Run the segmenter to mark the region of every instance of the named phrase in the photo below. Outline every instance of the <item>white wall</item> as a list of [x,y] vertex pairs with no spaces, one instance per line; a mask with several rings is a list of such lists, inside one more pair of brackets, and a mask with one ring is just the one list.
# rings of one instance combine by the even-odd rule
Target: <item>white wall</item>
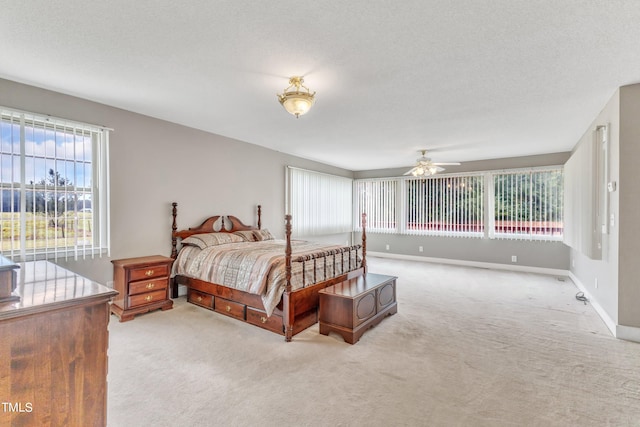
[[[616,220],[613,226],[609,226],[609,234],[602,235],[602,260],[593,260],[584,254],[572,249],[571,254],[571,271],[590,298],[604,313],[600,314],[610,318],[609,326],[616,325],[618,318],[618,244],[619,224]],[[589,127],[576,145],[575,150],[579,145],[593,140],[596,127],[600,125],[609,125],[609,180],[619,181],[619,149],[620,145],[619,132],[619,90],[613,96]],[[609,193],[609,214],[619,218],[618,192]]]
[[111,205],[111,231],[112,245],[111,258],[59,262],[66,267],[103,284],[112,280],[112,259],[158,254],[169,256],[171,248],[171,202],[178,202],[178,228],[186,228],[196,226],[207,217],[216,214],[232,214],[248,224],[256,224],[256,204],[263,205],[263,227],[269,229],[278,237],[284,237],[284,208],[285,166],[289,165],[351,177],[352,172],[295,157],[261,147],[59,93],[0,79],[0,105],[114,128],[110,138]]

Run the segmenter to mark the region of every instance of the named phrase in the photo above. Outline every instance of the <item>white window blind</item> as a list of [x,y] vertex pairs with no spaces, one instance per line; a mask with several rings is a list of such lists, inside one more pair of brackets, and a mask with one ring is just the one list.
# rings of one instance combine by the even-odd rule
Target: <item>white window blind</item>
[[398,231],[396,203],[398,182],[394,179],[373,179],[371,180],[357,180],[355,184],[356,204],[354,223],[356,231],[362,231],[361,220],[362,213],[367,213],[367,231],[375,233],[394,233]]
[[448,175],[443,176],[432,176],[424,179],[418,178],[404,180],[405,187],[403,204],[406,210],[405,225],[404,230],[405,234],[422,235],[434,235],[456,237],[483,237],[484,233],[484,181],[481,175]]
[[352,216],[353,200],[352,195],[353,179],[291,167],[287,167],[287,202],[286,211],[292,215],[292,235],[297,237],[345,233],[351,232],[352,226]]
[[512,239],[549,240],[561,240],[563,233],[563,176],[562,167],[548,169],[520,171],[509,171],[497,173],[493,173],[494,191],[493,201],[495,214],[493,231],[489,237]]
[[0,107],[0,211],[3,232],[0,236],[0,252],[16,261],[47,258],[77,258],[101,253],[109,250],[108,207],[108,129]]

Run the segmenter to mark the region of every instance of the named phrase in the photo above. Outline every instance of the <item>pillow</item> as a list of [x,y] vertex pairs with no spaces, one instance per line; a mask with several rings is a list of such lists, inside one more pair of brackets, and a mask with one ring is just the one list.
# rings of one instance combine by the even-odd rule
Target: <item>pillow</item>
[[260,230],[254,230],[254,234],[256,241],[273,240],[274,240],[274,236],[270,233],[268,229],[262,229]]
[[236,231],[232,233],[243,238],[243,240],[248,242],[252,242],[256,241],[256,238],[253,230],[244,230],[240,231]]
[[206,247],[230,243],[244,242],[243,237],[232,233],[214,232],[215,233],[196,234],[182,240],[182,245],[190,245],[199,247],[201,249],[205,249]]

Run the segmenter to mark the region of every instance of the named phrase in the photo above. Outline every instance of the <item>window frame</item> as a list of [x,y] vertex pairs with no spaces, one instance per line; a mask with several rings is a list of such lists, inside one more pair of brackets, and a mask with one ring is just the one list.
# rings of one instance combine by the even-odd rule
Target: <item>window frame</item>
[[[551,165],[549,166],[506,169],[460,173],[438,174],[434,176],[422,178],[410,177],[363,178],[354,180],[354,210],[356,214],[362,212],[362,199],[357,196],[358,190],[364,182],[391,181],[396,182],[395,215],[395,226],[381,230],[375,227],[367,228],[368,233],[389,233],[419,236],[462,237],[492,239],[546,241],[563,241],[563,232],[553,235],[496,233],[495,208],[495,176],[502,174],[515,174],[534,173],[552,171],[560,171],[559,185],[563,185],[563,165]],[[412,228],[408,225],[410,213],[407,193],[408,181],[424,181],[437,179],[443,181],[449,179],[465,179],[480,180],[482,188],[481,201],[482,206],[478,211],[481,218],[480,230],[460,229],[459,225],[445,230],[419,229]],[[556,200],[558,209],[563,210],[563,198]],[[360,226],[356,220],[354,226],[354,231],[358,232],[362,231]],[[564,227],[564,218],[561,217],[561,221]],[[460,200],[460,196],[451,196],[456,197]],[[368,213],[368,218],[372,216]]]
[[[9,179],[5,182],[5,177],[0,178],[0,189],[2,193],[9,190],[11,207],[1,209],[19,215],[19,229],[11,226],[10,243],[0,254],[17,262],[45,259],[74,259],[106,255],[110,255],[109,172],[109,128],[22,110],[0,106],[0,123],[11,136],[8,144],[2,137],[0,153],[10,161]],[[59,227],[57,213],[74,211],[73,218],[64,217],[64,227],[78,225],[79,196],[83,199],[83,209],[90,198],[90,240],[75,236],[76,240],[69,245],[69,239],[64,239],[64,245],[58,245],[58,235],[55,231],[55,243],[51,245],[47,229],[55,219],[54,228]],[[27,238],[28,213],[44,212],[45,229],[43,238]],[[37,168],[38,172],[49,171],[40,181],[34,182],[35,176],[27,176],[28,161],[32,161],[31,167],[37,163],[45,166]],[[78,177],[77,170],[78,164],[87,171],[86,164],[91,173],[88,180],[83,172],[84,182],[76,182]],[[91,146],[90,160],[85,154],[78,154],[75,150],[85,150],[78,144],[87,144]],[[43,153],[28,149],[28,143],[43,144]],[[39,202],[45,204],[42,211],[36,210],[37,192],[44,193]],[[70,144],[71,154],[65,149],[58,153],[59,145]],[[14,140],[15,127],[19,127],[19,141]],[[36,244],[37,240],[44,240],[44,245]],[[19,198],[19,206],[15,206],[14,200]],[[60,183],[58,179],[63,179],[70,184]],[[47,150],[52,143],[53,154]],[[13,162],[16,158],[19,162],[16,168]],[[60,202],[65,208],[58,211]],[[46,182],[50,175],[52,185]],[[70,202],[74,205],[72,209],[66,204]],[[53,209],[49,210],[49,203],[53,203]],[[34,233],[36,225],[32,219]],[[28,241],[34,241],[29,248]],[[32,202],[27,206],[28,198]],[[19,240],[14,237],[19,233]],[[69,167],[74,171],[69,173]]]

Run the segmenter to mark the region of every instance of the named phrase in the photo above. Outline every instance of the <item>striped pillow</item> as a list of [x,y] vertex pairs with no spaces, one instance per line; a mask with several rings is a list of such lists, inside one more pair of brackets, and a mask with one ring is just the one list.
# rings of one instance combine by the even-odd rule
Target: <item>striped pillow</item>
[[263,229],[259,230],[254,230],[254,235],[256,240],[259,241],[270,240],[274,240],[274,236],[270,233],[268,229]]
[[230,243],[236,243],[245,241],[243,237],[232,233],[214,232],[215,233],[196,234],[182,240],[182,244],[196,246],[204,250],[207,247]]

